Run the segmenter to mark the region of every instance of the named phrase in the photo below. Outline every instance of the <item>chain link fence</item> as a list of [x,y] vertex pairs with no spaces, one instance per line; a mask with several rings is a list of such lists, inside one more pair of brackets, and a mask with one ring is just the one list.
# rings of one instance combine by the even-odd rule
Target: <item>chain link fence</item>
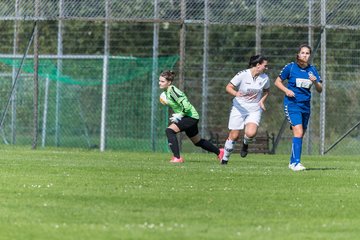
[[[322,94],[313,93],[312,116],[306,138],[304,154],[359,154],[359,130],[357,126],[360,120],[359,97],[359,56],[360,2],[353,0],[346,1],[328,0],[267,0],[242,0],[226,1],[204,0],[135,0],[130,1],[98,0],[30,0],[2,0],[0,4],[0,88],[1,95],[0,108],[5,120],[0,133],[4,144],[31,144],[33,136],[34,108],[39,111],[37,124],[40,144],[44,146],[61,146],[144,151],[167,151],[164,131],[167,125],[167,109],[159,105],[157,80],[160,70],[174,68],[178,74],[178,86],[184,90],[201,115],[201,134],[207,138],[220,129],[226,131],[231,98],[225,93],[225,86],[238,71],[246,68],[249,57],[259,52],[270,58],[269,77],[275,79],[285,64],[295,60],[297,45],[307,42],[314,47],[314,63],[319,70],[324,82],[325,90]],[[287,126],[280,135],[284,117],[282,107],[283,94],[273,86],[259,131],[271,133],[280,139],[275,153],[289,153],[291,133]],[[39,104],[34,106],[34,61],[38,49],[39,65]],[[34,23],[36,21],[38,45],[31,47],[22,68],[18,66],[24,55]],[[19,76],[13,94],[9,94],[19,70]],[[188,148],[186,139],[183,144],[185,152]],[[8,98],[10,106],[6,109]]]

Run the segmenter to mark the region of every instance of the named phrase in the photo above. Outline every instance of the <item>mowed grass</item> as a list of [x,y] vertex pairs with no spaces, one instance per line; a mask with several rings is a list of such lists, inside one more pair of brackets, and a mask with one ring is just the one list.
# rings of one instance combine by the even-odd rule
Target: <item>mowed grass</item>
[[204,153],[187,153],[183,155],[186,161],[184,164],[169,164],[170,153],[103,152],[71,149],[45,149],[32,150],[28,147],[15,147],[1,146],[0,165],[0,239],[175,239],[358,239],[360,234],[360,159],[356,156],[304,156],[302,161],[309,170],[302,172],[291,172],[287,167],[288,155],[259,155],[249,154],[245,160],[234,154],[227,166],[220,166],[215,155]]

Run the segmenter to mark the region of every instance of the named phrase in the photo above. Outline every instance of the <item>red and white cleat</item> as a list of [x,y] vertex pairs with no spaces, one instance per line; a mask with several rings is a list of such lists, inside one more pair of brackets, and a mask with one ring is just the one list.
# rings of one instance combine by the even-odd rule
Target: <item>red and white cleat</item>
[[184,160],[181,156],[180,158],[172,157],[172,160],[171,158],[170,163],[183,163],[184,161]]
[[221,161],[224,155],[224,148],[220,148],[220,150],[219,148],[220,152],[218,156],[217,157],[219,161]]

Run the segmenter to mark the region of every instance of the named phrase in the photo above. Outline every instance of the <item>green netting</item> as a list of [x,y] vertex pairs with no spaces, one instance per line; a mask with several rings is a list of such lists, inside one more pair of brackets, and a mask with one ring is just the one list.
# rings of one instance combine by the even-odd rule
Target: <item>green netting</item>
[[[57,68],[59,61],[52,59],[40,59],[39,62],[38,73],[40,77],[47,78],[51,80],[56,80],[67,84],[86,85],[102,85],[103,63],[103,59],[77,59],[61,59],[61,66],[62,70],[60,75]],[[107,84],[117,84],[136,79],[146,75],[153,71],[153,58],[121,57],[109,58],[108,75],[109,80]],[[178,55],[175,56],[161,57],[157,59],[158,63],[158,68],[161,69],[172,68],[178,59]],[[0,58],[0,63],[17,68],[19,68],[21,61],[20,59]],[[34,64],[33,59],[26,59],[23,65],[22,72],[29,73],[34,73]]]
[[[103,59],[61,59],[61,72],[57,70],[57,60],[51,59],[39,59],[39,80],[40,86],[39,105],[39,146],[44,141],[46,146],[87,147],[100,147],[100,135],[102,100]],[[164,131],[168,123],[168,109],[160,104],[158,100],[159,91],[157,81],[153,85],[153,58],[109,58],[106,122],[106,143],[107,149],[118,149],[142,151],[154,150],[159,151],[168,151],[166,137]],[[33,132],[33,60],[27,59],[24,63],[16,88],[16,107],[9,108],[5,121],[3,138],[11,143],[15,138],[16,144],[31,144]],[[13,68],[18,68],[21,60],[0,58],[0,88],[4,90],[4,95],[11,89],[12,75]],[[158,57],[158,74],[165,69],[172,69],[178,60],[178,56]],[[16,111],[17,116],[15,126],[11,124],[12,111]],[[1,101],[0,111],[4,111],[5,101]]]

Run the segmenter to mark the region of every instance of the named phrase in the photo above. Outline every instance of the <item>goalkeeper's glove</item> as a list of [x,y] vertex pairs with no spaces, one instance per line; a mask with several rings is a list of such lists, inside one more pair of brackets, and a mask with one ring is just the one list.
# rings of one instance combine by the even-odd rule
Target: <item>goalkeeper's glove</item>
[[181,114],[175,113],[171,115],[173,116],[169,118],[171,122],[176,123],[177,123],[182,119],[183,115]]

